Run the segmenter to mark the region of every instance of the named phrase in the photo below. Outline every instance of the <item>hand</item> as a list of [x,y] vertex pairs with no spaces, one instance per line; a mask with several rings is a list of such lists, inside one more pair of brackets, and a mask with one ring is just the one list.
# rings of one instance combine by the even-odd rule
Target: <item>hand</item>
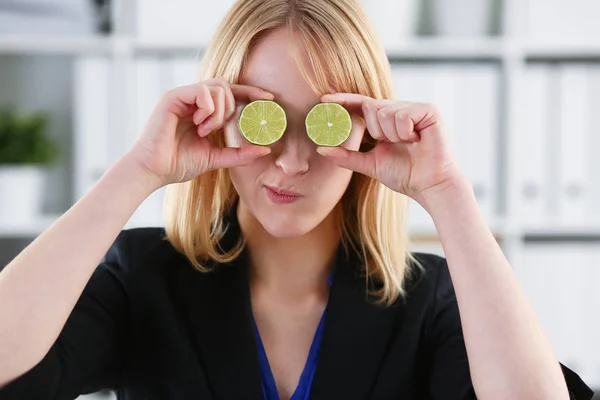
[[429,192],[434,192],[450,181],[464,178],[452,157],[444,133],[443,124],[439,110],[433,104],[408,102],[392,100],[377,100],[364,95],[347,93],[338,93],[322,96],[321,102],[335,102],[343,106],[349,111],[361,115],[365,120],[368,133],[378,141],[374,149],[366,153],[348,150],[343,147],[319,147],[317,151],[321,154],[331,158],[340,166],[375,178],[391,189],[409,196],[422,204],[424,195]]
[[223,126],[234,114],[236,106],[236,100],[247,101],[262,99],[273,99],[273,95],[259,88],[250,86],[230,84],[224,79],[216,78],[177,88],[165,93],[157,104],[143,130],[127,155],[133,157],[140,166],[159,181],[161,186],[167,184],[187,181],[203,173],[211,170],[245,165],[271,152],[269,147],[250,145],[239,148],[220,148],[207,135]]

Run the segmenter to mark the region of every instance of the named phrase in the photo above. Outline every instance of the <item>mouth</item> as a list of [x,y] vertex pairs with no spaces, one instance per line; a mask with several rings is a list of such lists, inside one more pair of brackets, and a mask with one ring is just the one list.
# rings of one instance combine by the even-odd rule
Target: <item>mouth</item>
[[301,194],[291,191],[281,189],[276,187],[270,186],[265,185],[266,192],[271,201],[277,204],[287,204],[295,202],[303,197]]

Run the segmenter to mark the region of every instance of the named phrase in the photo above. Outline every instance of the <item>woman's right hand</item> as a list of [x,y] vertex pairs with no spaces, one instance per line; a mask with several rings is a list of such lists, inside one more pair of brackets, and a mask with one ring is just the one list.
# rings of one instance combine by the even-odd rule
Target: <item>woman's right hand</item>
[[271,152],[269,147],[250,145],[239,148],[221,148],[210,142],[206,136],[213,131],[222,127],[235,113],[236,101],[250,101],[262,99],[272,100],[274,96],[270,93],[253,86],[231,84],[224,79],[216,78],[177,88],[165,93],[156,105],[145,126],[128,154],[147,172],[158,179],[161,186],[172,183],[185,182],[205,172],[221,168],[227,168],[245,165]]

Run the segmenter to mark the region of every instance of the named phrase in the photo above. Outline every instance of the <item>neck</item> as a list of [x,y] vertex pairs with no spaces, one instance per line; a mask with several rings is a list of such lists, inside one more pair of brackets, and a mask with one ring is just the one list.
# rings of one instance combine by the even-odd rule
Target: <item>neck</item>
[[333,212],[329,215],[315,228],[305,235],[291,238],[278,238],[270,235],[241,203],[237,210],[240,227],[243,233],[252,232],[252,234],[244,235],[249,256],[250,277],[252,286],[260,286],[271,292],[276,292],[287,297],[303,296],[309,293],[319,292],[328,286],[327,280],[333,269],[337,252],[340,242],[340,234]]

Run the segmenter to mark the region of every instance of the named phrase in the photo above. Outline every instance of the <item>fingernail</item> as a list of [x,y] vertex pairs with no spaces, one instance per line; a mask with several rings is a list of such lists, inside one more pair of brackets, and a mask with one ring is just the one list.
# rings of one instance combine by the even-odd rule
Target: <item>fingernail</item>
[[212,130],[208,128],[202,128],[200,131],[200,136],[203,137],[207,136]]
[[331,155],[331,154],[336,151],[332,148],[324,147],[318,147],[316,150],[320,155],[325,156]]
[[269,147],[263,146],[265,147],[260,147],[256,148],[255,153],[258,157],[261,157],[269,154],[270,152],[271,154],[271,148]]

